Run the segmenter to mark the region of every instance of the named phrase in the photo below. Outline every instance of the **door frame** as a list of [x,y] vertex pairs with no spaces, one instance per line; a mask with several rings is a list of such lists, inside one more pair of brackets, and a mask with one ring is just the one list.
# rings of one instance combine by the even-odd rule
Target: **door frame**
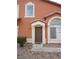
[[39,25],[40,26],[42,26],[42,44],[45,44],[46,43],[45,36],[45,24],[43,22],[39,21],[32,23],[32,43],[35,44],[35,27]]

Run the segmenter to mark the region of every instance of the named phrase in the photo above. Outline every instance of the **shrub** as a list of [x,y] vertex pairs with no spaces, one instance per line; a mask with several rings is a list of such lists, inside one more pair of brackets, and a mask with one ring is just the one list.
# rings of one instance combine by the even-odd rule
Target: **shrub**
[[17,43],[21,44],[20,45],[20,47],[23,47],[26,41],[26,37],[17,37]]

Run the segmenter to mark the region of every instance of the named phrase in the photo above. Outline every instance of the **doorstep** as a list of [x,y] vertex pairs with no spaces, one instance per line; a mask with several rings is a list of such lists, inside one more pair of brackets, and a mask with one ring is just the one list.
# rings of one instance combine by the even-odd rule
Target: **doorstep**
[[32,47],[35,48],[43,47],[43,44],[33,44]]

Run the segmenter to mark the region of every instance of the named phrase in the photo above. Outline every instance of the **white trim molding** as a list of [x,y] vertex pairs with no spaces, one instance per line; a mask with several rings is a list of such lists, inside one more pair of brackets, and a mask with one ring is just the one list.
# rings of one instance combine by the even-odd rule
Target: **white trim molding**
[[[25,4],[25,17],[35,17],[35,7],[34,3],[30,2],[27,2],[29,3]],[[32,5],[33,7],[33,16],[28,16],[27,13],[27,7],[28,5]]]
[[38,21],[33,23],[32,24],[32,43],[35,44],[35,27],[39,25],[42,26],[42,44],[45,44],[46,43],[45,36],[45,24],[42,22]]
[[61,39],[50,39],[50,25],[51,21],[55,19],[56,18],[60,18],[61,20],[61,17],[60,16],[57,16],[53,17],[49,20],[48,25],[48,43],[61,43]]
[[27,42],[28,43],[32,43],[32,38],[26,38]]
[[17,6],[17,18],[19,18],[19,9],[20,11],[19,7],[19,3]]

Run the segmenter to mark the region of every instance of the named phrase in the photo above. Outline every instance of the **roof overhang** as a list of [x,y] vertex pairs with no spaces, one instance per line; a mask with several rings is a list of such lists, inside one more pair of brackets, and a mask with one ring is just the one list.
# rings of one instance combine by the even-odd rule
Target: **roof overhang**
[[61,12],[57,11],[53,12],[52,12],[47,15],[43,16],[44,17],[41,19],[47,20],[45,19],[53,15],[57,14],[61,16]]
[[44,1],[48,3],[53,4],[57,6],[61,7],[61,4],[53,1],[47,0],[41,0]]
[[41,21],[36,21],[31,24],[33,27],[36,26],[45,26],[45,23]]
[[35,20],[31,23],[40,22],[45,23],[45,21],[41,19],[42,20],[39,19],[37,20]]

